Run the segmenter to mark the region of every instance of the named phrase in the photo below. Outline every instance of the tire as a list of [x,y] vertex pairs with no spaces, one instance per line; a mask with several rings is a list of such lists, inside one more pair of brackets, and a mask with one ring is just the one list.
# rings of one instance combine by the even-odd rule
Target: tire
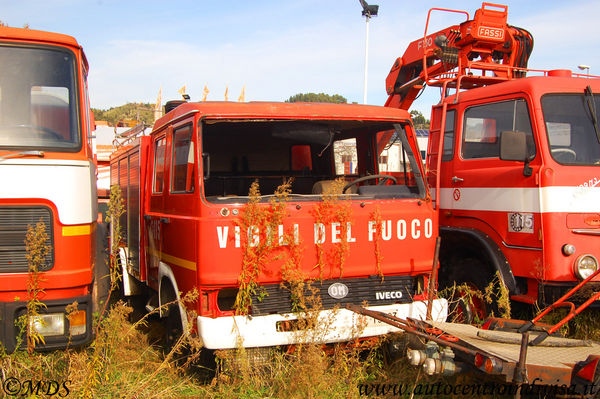
[[98,223],[97,227],[96,244],[96,255],[92,287],[93,309],[93,313],[100,313],[105,307],[105,305],[109,298],[109,294],[111,286],[110,277],[110,271],[108,251],[108,229],[106,223]]
[[451,320],[459,323],[468,324],[481,324],[490,314],[488,307],[485,301],[483,292],[471,282],[462,282],[456,286],[456,290],[452,297],[449,312],[452,318]]
[[181,316],[179,309],[178,303],[174,303],[168,306],[168,314],[164,321],[165,330],[164,333],[164,346],[167,353],[171,352],[175,347],[179,339],[183,335],[183,330]]
[[494,292],[486,298],[485,291],[486,287],[494,280],[494,276],[482,261],[476,258],[468,258],[461,260],[454,260],[449,269],[441,279],[440,284],[442,289],[448,293],[449,301],[449,321],[453,321],[466,324],[481,324],[489,317],[499,314],[497,303],[497,297]]

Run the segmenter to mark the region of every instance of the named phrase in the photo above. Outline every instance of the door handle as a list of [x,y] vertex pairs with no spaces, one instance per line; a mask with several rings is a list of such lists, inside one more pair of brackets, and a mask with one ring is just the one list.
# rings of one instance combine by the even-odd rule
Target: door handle
[[464,181],[464,179],[456,176],[453,176],[451,179],[453,183],[462,182]]

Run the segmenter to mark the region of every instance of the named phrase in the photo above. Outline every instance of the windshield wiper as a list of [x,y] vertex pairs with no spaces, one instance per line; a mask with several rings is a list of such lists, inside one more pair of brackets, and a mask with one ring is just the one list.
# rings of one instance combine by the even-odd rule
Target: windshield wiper
[[5,160],[5,159],[18,157],[30,155],[41,157],[45,156],[43,151],[35,150],[31,150],[29,151],[25,151],[13,153],[5,154],[7,155],[0,156],[0,160]]
[[585,90],[586,102],[588,106],[591,115],[592,121],[594,127],[598,142],[600,143],[600,129],[598,125],[598,121],[596,112],[596,108],[594,96],[590,85],[588,85]]

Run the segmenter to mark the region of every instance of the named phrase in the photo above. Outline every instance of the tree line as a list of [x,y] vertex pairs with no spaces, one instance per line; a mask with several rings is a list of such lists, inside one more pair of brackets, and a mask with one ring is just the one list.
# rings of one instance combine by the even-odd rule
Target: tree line
[[[99,121],[102,120],[107,121],[109,125],[113,126],[122,121],[132,121],[143,122],[148,125],[154,124],[154,104],[148,103],[127,103],[127,104],[110,108],[105,110],[92,108],[95,120]],[[347,99],[339,94],[335,94],[331,95],[323,93],[310,93],[299,93],[289,97],[285,102],[291,103],[296,102],[314,102],[337,103],[347,103]],[[423,116],[422,113],[416,110],[409,111],[416,129],[428,129],[430,121]]]

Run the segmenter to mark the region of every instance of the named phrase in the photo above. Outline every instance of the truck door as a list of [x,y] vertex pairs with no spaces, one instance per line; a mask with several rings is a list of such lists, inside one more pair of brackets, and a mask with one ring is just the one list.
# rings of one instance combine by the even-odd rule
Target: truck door
[[163,223],[167,220],[164,216],[165,192],[168,185],[167,163],[168,155],[167,137],[172,130],[169,126],[166,132],[163,132],[153,137],[151,144],[151,150],[150,161],[152,165],[151,173],[147,176],[152,180],[150,182],[151,186],[149,204],[149,211],[144,215],[146,230],[148,247],[147,251],[148,273],[148,285],[154,289],[158,289],[158,271],[159,263],[161,259],[162,249]]
[[176,280],[177,285],[176,289],[183,292],[187,292],[195,286],[196,280],[197,261],[196,257],[198,245],[197,229],[199,216],[198,186],[196,155],[195,127],[192,118],[174,124],[169,140],[170,144],[169,164],[169,183],[164,195],[165,199],[163,221],[161,228],[162,240],[163,262],[169,266]]
[[[451,173],[442,175],[445,180],[442,186],[450,188],[446,192],[446,203],[452,220],[451,224],[476,228],[488,234],[500,244],[500,240],[508,247],[542,247],[537,234],[540,228],[540,205],[538,184],[535,177],[539,169],[539,156],[536,160],[536,150],[527,103],[524,99],[520,98],[470,106],[466,105],[457,129],[460,133],[457,142],[459,146],[457,155],[452,163]],[[524,132],[527,152],[530,162],[506,161],[500,159],[500,149],[501,133],[506,132]]]

